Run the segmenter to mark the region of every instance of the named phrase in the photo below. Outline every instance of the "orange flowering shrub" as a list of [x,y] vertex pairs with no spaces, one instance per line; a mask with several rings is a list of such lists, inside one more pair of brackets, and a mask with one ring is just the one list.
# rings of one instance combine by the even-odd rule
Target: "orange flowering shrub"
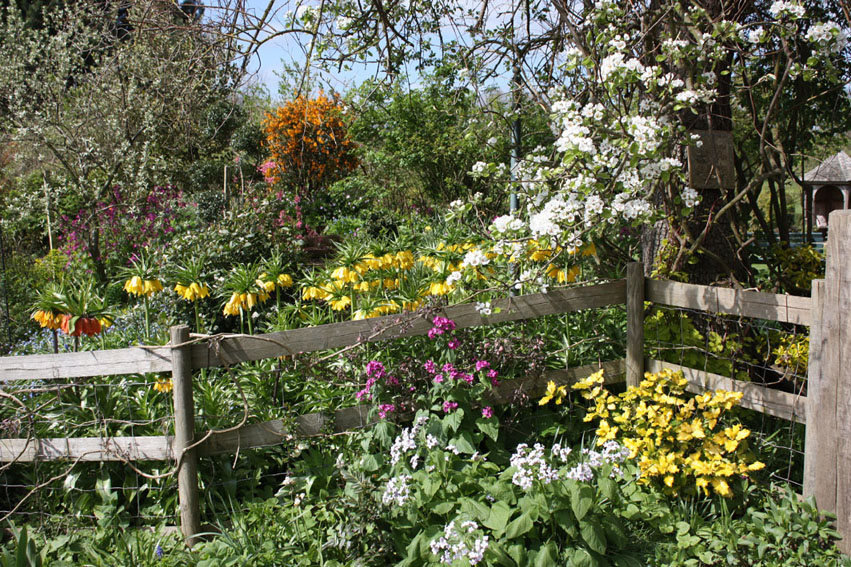
[[301,96],[276,109],[273,113],[267,113],[264,128],[267,148],[270,154],[270,161],[275,163],[270,172],[265,173],[267,177],[275,181],[287,180],[296,184],[296,189],[299,193],[308,189],[312,191],[326,187],[355,169],[360,164],[354,153],[354,144],[348,137],[346,125],[342,119],[344,107],[338,96],[328,97],[321,93],[317,98],[311,99]]

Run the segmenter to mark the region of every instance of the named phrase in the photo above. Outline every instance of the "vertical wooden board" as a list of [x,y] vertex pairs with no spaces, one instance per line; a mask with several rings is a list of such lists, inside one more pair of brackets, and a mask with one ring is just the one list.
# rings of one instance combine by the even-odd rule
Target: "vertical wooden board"
[[832,421],[834,417],[828,412],[829,400],[836,398],[835,382],[831,386],[829,378],[821,373],[824,344],[824,335],[822,327],[822,315],[825,293],[825,280],[813,280],[812,285],[812,300],[807,388],[807,411],[808,421],[805,432],[804,497],[814,496],[819,505],[835,500],[835,467],[827,466],[829,457],[833,452],[830,441],[833,437]]
[[[827,245],[828,255],[822,321],[821,353],[819,379],[824,381],[825,390],[816,411],[827,413],[826,420],[831,419],[832,423],[825,423],[825,431],[815,433],[824,436],[827,446],[817,456],[815,485],[817,492],[825,491],[824,501],[818,502],[819,506],[837,515],[836,527],[843,538],[839,546],[847,553],[851,550],[851,478],[845,465],[851,460],[851,455],[842,452],[851,450],[851,445],[845,441],[851,436],[851,341],[851,313],[848,308],[851,303],[851,264],[847,256],[847,250],[851,249],[851,211],[835,211],[830,214],[830,234]],[[830,493],[835,495],[831,501]]]
[[181,528],[187,543],[190,547],[197,542],[197,534],[201,533],[200,512],[200,501],[198,491],[197,454],[196,449],[186,449],[194,443],[194,408],[192,382],[192,367],[191,348],[187,343],[189,339],[189,330],[186,325],[171,327],[172,363],[172,371],[175,432],[173,450],[179,466],[177,475]]
[[645,288],[644,268],[642,262],[630,262],[627,267],[627,288],[626,299],[627,321],[626,370],[626,381],[628,386],[638,386],[644,375],[644,310]]

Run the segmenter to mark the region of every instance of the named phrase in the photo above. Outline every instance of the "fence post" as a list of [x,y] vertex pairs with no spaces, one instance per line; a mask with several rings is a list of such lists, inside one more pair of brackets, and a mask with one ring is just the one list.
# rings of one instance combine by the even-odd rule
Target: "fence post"
[[179,501],[181,528],[187,544],[191,547],[197,540],[196,535],[201,532],[197,469],[197,455],[195,449],[186,450],[194,441],[194,406],[192,388],[192,371],[191,352],[189,346],[183,346],[189,339],[189,326],[181,325],[170,327],[170,335],[172,350],[172,372],[174,407],[175,434],[172,447],[173,453],[179,464],[178,478]]
[[851,249],[851,211],[832,211],[829,217],[829,234],[826,246],[827,258],[825,282],[814,282],[808,378],[804,489],[805,495],[814,495],[819,508],[837,515],[836,528],[843,538],[838,544],[844,553],[851,553],[851,477],[848,473],[851,468],[851,339],[851,275],[851,259],[848,254]]
[[643,378],[644,370],[644,315],[645,283],[643,262],[632,262],[627,265],[627,272],[626,283],[627,287],[626,296],[627,327],[626,364],[626,380],[627,386],[638,386]]

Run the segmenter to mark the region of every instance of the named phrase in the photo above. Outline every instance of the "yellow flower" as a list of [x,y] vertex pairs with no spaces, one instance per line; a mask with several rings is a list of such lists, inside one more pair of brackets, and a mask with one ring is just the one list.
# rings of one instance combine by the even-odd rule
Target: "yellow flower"
[[171,379],[158,379],[153,386],[153,389],[159,392],[163,393],[167,393],[172,391],[173,387],[173,383]]
[[597,437],[597,445],[603,445],[607,441],[615,439],[619,429],[618,427],[611,427],[606,420],[602,420],[599,425],[596,433]]
[[554,381],[549,381],[548,383],[546,392],[539,402],[540,407],[541,406],[545,405],[555,398],[555,404],[560,406],[566,393],[566,386],[557,386]]
[[133,276],[125,282],[123,289],[128,293],[138,295],[144,295],[144,284],[142,278],[137,275]]
[[345,309],[351,305],[351,296],[346,295],[336,299],[332,299],[330,302],[331,308],[336,311],[340,311]]
[[712,487],[717,494],[723,497],[728,497],[732,494],[729,486],[727,482],[722,478],[714,478],[711,482]]
[[451,286],[445,282],[434,282],[430,284],[428,292],[429,295],[438,296],[445,295],[449,294],[452,290],[452,286]]
[[281,287],[289,287],[293,285],[293,280],[291,276],[287,274],[280,274],[277,279],[277,285]]

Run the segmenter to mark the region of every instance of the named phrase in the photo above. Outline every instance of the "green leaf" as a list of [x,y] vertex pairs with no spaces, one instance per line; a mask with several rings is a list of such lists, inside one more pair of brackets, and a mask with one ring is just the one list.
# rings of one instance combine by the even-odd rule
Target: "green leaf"
[[456,432],[462,423],[464,415],[464,410],[458,407],[455,411],[445,416],[442,420],[444,433],[447,434],[450,432]]
[[486,418],[480,418],[476,420],[476,424],[478,428],[482,433],[490,438],[495,441],[498,439],[498,432],[499,434],[498,425],[494,418],[484,419]]
[[589,551],[580,547],[575,549],[574,550],[571,558],[567,565],[574,567],[597,567],[599,562],[591,555]]
[[593,521],[586,521],[581,523],[580,531],[582,538],[588,545],[594,551],[601,554],[605,554],[607,546],[605,532],[598,522],[591,520]]
[[508,554],[514,561],[518,566],[525,567],[527,564],[527,552],[525,546],[521,544],[512,544],[508,549]]
[[454,445],[459,452],[471,455],[476,452],[472,437],[469,431],[464,431],[458,436],[451,439],[449,443],[450,445]]
[[574,516],[572,510],[568,509],[560,509],[555,512],[554,515],[557,525],[566,531],[575,525],[576,521]]
[[571,507],[577,520],[581,521],[594,504],[594,491],[590,486],[574,484],[570,490]]
[[494,537],[498,538],[501,537],[512,514],[512,509],[504,502],[500,501],[495,503],[491,508],[488,518],[482,522],[484,526],[492,530]]
[[452,501],[448,501],[446,502],[441,502],[434,506],[432,510],[435,514],[442,515],[446,514],[452,511],[456,507],[456,503]]
[[534,565],[536,567],[555,567],[557,564],[557,551],[553,542],[549,542],[541,547],[535,558]]
[[377,456],[373,454],[366,454],[362,459],[361,464],[361,468],[366,472],[372,472],[378,470],[381,466],[381,465]]
[[533,523],[529,515],[524,513],[510,523],[506,528],[506,539],[514,539],[530,531],[533,527]]

